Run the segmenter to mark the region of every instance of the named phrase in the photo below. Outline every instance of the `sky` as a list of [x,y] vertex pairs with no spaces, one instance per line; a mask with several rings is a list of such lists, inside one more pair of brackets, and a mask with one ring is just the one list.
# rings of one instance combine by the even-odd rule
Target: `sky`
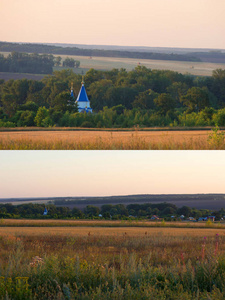
[[225,193],[225,155],[224,151],[0,151],[0,198],[21,197],[51,197],[84,196],[104,196],[119,195],[142,194],[181,194],[204,193]]
[[225,0],[81,0],[0,0],[0,41],[17,42],[62,43],[134,46],[167,47],[202,48],[216,48],[225,49],[225,24],[224,20],[225,6]]

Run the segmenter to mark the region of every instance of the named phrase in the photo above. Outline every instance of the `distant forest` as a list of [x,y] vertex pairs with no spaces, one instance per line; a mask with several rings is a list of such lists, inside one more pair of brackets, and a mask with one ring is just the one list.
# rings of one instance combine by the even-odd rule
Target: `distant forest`
[[105,57],[135,58],[144,59],[166,60],[185,61],[194,61],[192,62],[201,61],[199,57],[188,54],[182,55],[184,54],[170,54],[162,53],[140,52],[127,51],[111,50],[89,49],[82,49],[75,47],[63,47],[51,45],[35,44],[22,44],[16,43],[0,42],[0,52],[13,52],[40,53],[48,54],[65,55],[90,56]]
[[[94,114],[78,113],[75,99],[80,89],[82,77],[76,74],[70,69],[54,72],[52,76],[46,76],[40,81],[23,79],[19,80],[0,81],[0,127],[30,126],[47,127],[52,126],[98,128],[120,128],[166,126],[217,126],[225,126],[225,70],[219,69],[215,70],[211,77],[197,77],[189,75],[183,75],[177,72],[165,70],[152,70],[143,66],[139,66],[129,72],[124,69],[114,69],[110,71],[101,71],[90,69],[85,76],[85,86]],[[70,93],[71,82],[73,83],[75,98],[71,98]]]
[[[53,73],[53,66],[60,66],[62,58],[59,56],[56,57],[51,54],[35,54],[37,53],[30,54],[17,52],[13,52],[6,57],[0,53],[0,71],[3,72],[25,73],[38,74],[48,74],[48,75]],[[71,58],[67,58],[63,62],[63,67],[73,68],[77,68],[80,66],[80,62]]]
[[[225,216],[225,210],[222,208],[218,210],[199,209],[183,206],[179,208],[175,204],[165,203],[159,203],[129,204],[130,205],[118,204],[114,205],[110,204],[105,204],[100,207],[92,205],[88,205],[82,210],[76,207],[70,208],[65,206],[59,207],[53,204],[33,204],[31,203],[18,205],[6,204],[0,204],[0,218],[7,218],[19,219],[23,218],[28,219],[103,219],[121,220],[144,219],[150,219],[154,214],[167,221],[176,220],[182,215],[186,218],[191,217],[195,218],[204,217],[211,215],[215,216],[217,221]],[[43,215],[43,214],[46,207],[48,211],[48,215]]]
[[1,53],[0,56],[0,71],[3,72],[27,73],[42,74],[52,74],[53,71],[53,67],[55,63],[53,55],[45,55],[47,54],[40,55],[35,53],[30,55],[26,53],[12,52],[12,53],[7,56],[9,57],[4,57]]

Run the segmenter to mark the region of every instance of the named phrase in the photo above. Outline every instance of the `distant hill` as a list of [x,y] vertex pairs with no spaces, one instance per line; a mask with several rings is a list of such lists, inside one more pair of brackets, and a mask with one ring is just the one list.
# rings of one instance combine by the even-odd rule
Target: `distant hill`
[[114,49],[115,50],[91,49],[87,49],[76,47],[70,47],[72,46],[64,47],[44,44],[20,43],[16,43],[0,42],[0,52],[12,52],[35,53],[47,54],[66,55],[89,56],[91,57],[93,56],[102,57],[113,57],[130,58],[147,59],[160,60],[183,61],[187,61],[198,62],[202,61],[198,58],[188,54],[182,54],[172,53],[168,54],[166,53],[144,52],[130,51],[124,50],[122,51]]
[[90,49],[111,50],[127,51],[134,52],[152,52],[163,53],[172,54],[170,53],[178,54],[197,53],[201,52],[203,53],[208,52],[225,53],[225,49],[200,48],[186,48],[166,47],[157,47],[137,46],[129,46],[109,45],[97,45],[77,44],[56,43],[41,43],[45,45],[64,47],[64,48],[69,47],[75,47],[83,49]]
[[30,198],[10,198],[0,199],[0,203],[12,203],[18,205],[18,204],[34,202],[32,203],[45,203],[49,201],[54,202],[55,205],[60,206],[66,206],[71,208],[76,206],[77,208],[82,209],[88,205],[101,206],[105,204],[123,204],[128,205],[128,204],[159,203],[166,202],[174,204],[178,207],[187,206],[194,208],[201,209],[205,209],[218,210],[225,207],[225,194],[167,194],[169,195],[164,194],[162,195],[135,195],[121,196],[99,197],[64,197]]
[[187,48],[159,47],[129,46],[107,45],[96,45],[74,44],[52,43],[44,43],[44,45],[54,46],[58,47],[67,48],[72,48],[87,49],[91,50],[92,49],[112,51],[120,51],[137,52],[157,54],[180,55],[191,57],[197,59],[196,61],[208,62],[215,63],[225,63],[225,49],[198,48]]

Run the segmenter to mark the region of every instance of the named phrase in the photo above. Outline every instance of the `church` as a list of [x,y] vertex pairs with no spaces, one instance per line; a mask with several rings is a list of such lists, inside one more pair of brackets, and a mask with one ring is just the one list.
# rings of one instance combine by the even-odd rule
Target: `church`
[[[82,80],[81,87],[80,91],[79,92],[78,96],[75,102],[77,103],[78,107],[78,112],[83,112],[90,113],[88,112],[92,113],[92,110],[90,106],[90,102],[87,95],[84,85],[84,80]],[[74,99],[73,87],[72,85],[71,90],[71,97],[73,97]]]

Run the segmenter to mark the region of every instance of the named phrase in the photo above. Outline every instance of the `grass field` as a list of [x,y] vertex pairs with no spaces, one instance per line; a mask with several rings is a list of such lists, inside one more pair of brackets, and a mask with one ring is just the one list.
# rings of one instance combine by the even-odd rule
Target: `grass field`
[[94,131],[90,130],[68,131],[24,131],[14,130],[16,131],[4,131],[0,132],[0,149],[5,150],[59,150],[125,150],[190,150],[225,149],[225,145],[224,140],[217,140],[217,137],[214,137],[215,141],[213,139],[209,142],[208,140],[211,130],[180,131]]
[[[82,56],[60,55],[62,57],[62,61],[67,57],[69,57],[80,61],[80,68],[73,68],[73,71],[78,74],[84,74],[91,68],[99,70],[110,70],[114,68],[124,68],[130,71],[139,65],[144,66],[151,69],[164,70],[169,70],[178,72],[184,74],[189,74],[201,76],[211,76],[213,70],[221,68],[221,69],[225,69],[225,64],[221,63],[195,62],[170,61],[162,60],[139,59],[125,58],[101,57],[92,57]],[[4,77],[4,73],[0,73],[0,78],[8,80],[10,75],[6,75],[9,77]],[[60,70],[65,69],[62,67],[54,67],[54,70]],[[0,52],[0,53],[7,57],[9,53],[4,52]],[[11,73],[12,78],[13,80],[13,76],[17,76],[16,73]],[[28,74],[23,74],[24,78],[27,76],[31,76]],[[17,79],[17,77],[14,78]]]
[[132,228],[89,228],[84,227],[70,228],[65,227],[37,228],[0,227],[0,299],[115,299],[168,299],[172,300],[203,299],[224,299],[225,295],[224,287],[225,265],[225,229],[195,228]]
[[[205,230],[205,228],[214,230],[225,230],[225,221],[211,223],[209,224],[205,222],[191,222],[187,221],[179,222],[167,222],[157,221],[159,222],[144,220],[145,221],[135,220],[123,221],[117,220],[112,221],[106,220],[57,220],[51,219],[47,220],[43,219],[44,220],[12,219],[2,219],[0,222],[0,236],[5,231],[5,227],[7,228],[7,232],[9,232],[9,228],[11,228],[11,234],[14,234],[16,232],[20,232],[21,227],[26,228],[30,234],[33,230],[32,227],[36,227],[35,232],[37,232],[37,228],[43,228],[51,227],[53,231],[67,232],[68,235],[71,229],[71,233],[78,234],[82,234],[87,231],[89,232],[91,227],[95,233],[102,233],[104,227],[104,234],[114,234],[114,228],[116,228],[116,235],[120,232],[124,233],[125,227],[129,231],[133,232],[133,228],[139,228],[141,232],[149,227],[151,231],[156,229],[156,231],[167,228],[173,228],[178,231],[182,229],[183,232],[188,231],[192,228],[197,228]],[[70,229],[66,231],[64,227],[69,227]],[[44,230],[40,229],[42,231]]]
[[[207,76],[211,76],[213,70],[220,68],[225,69],[225,64],[219,63],[194,62],[170,61],[160,60],[140,59],[124,58],[102,57],[94,57],[90,58],[85,56],[67,56],[61,55],[63,61],[66,57],[70,57],[80,61],[80,67],[84,72],[89,69],[92,68],[99,70],[110,70],[114,68],[124,68],[130,71],[139,65],[144,66],[151,69],[176,71],[183,74],[188,73],[194,75]],[[78,71],[80,75],[79,69],[73,69],[76,74]]]

